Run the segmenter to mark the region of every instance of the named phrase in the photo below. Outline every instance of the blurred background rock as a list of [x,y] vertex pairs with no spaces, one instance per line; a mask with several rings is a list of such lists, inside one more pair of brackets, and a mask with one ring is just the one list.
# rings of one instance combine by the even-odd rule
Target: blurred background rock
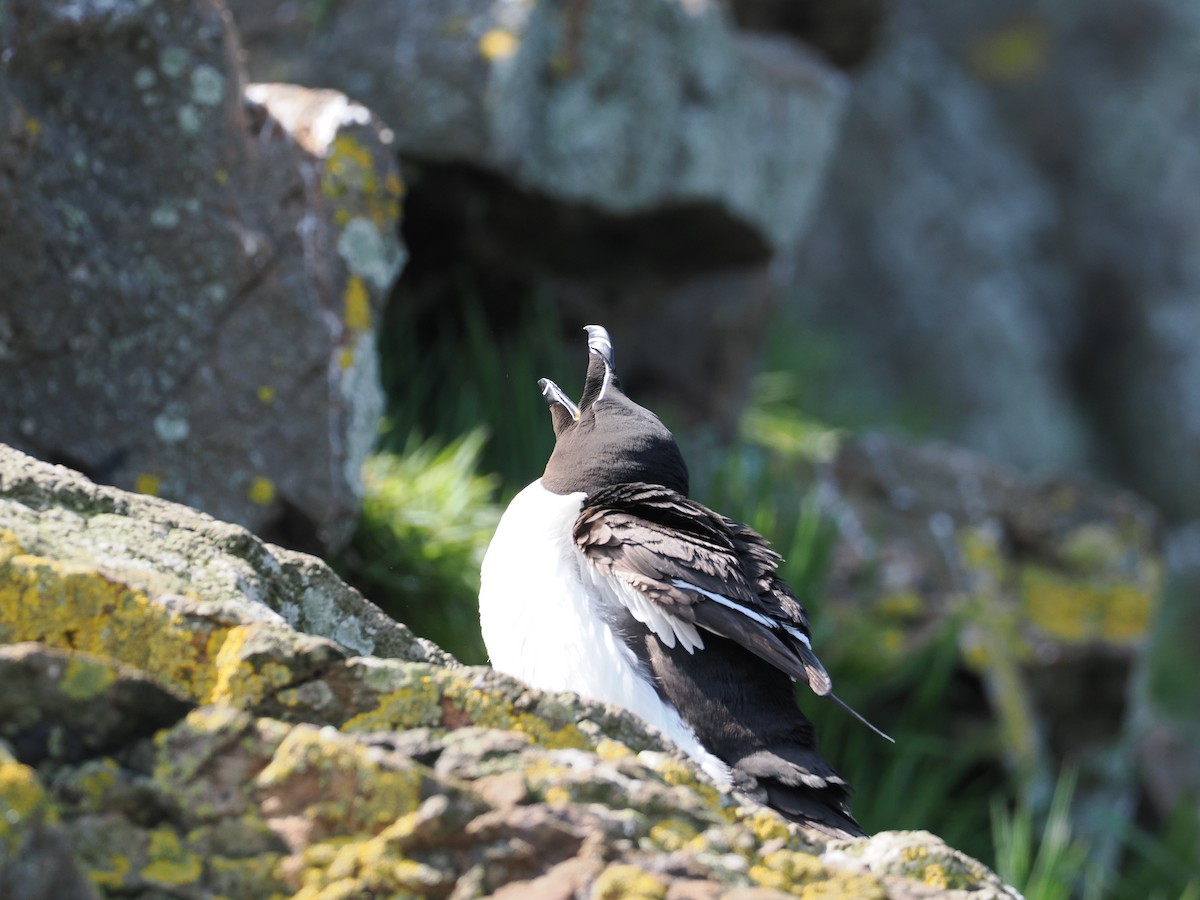
[[553,440],[534,380],[549,375],[574,392],[582,381],[581,325],[599,320],[615,334],[625,384],[681,435],[694,471],[694,495],[756,525],[785,552],[787,574],[809,604],[839,692],[900,739],[893,749],[816,705],[824,746],[858,788],[855,809],[868,828],[928,828],[990,863],[1030,896],[1198,897],[1200,726],[1194,663],[1200,632],[1200,194],[1200,8],[1191,0],[1001,0],[983,5],[934,0],[453,0],[449,2],[242,0],[132,4],[11,0],[0,9],[0,439],[113,484],[184,501],[294,547],[323,550],[378,604],[468,662],[484,660],[475,611],[478,563],[504,501],[539,473]]

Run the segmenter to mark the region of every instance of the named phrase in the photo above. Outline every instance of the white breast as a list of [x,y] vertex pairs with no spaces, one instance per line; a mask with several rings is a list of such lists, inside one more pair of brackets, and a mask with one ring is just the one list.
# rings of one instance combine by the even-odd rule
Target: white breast
[[676,711],[665,704],[638,670],[637,659],[612,631],[595,609],[599,599],[595,587],[585,588],[598,575],[576,547],[570,532],[586,495],[581,492],[561,496],[546,490],[538,479],[517,495],[504,513],[484,559],[481,572],[480,613],[483,638],[493,666],[542,690],[574,692],[591,699],[614,703],[633,712],[667,735],[719,782],[728,782],[728,767],[704,749]]

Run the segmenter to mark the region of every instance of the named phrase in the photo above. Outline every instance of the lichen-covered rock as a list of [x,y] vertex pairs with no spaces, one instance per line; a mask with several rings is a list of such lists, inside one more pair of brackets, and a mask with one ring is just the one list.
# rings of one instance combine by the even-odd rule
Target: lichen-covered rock
[[624,711],[533,690],[490,669],[462,667],[392,623],[313,560],[263,544],[243,530],[160,500],[93,485],[77,475],[0,447],[0,680],[21,690],[0,698],[0,887],[25,900],[71,897],[483,897],[769,898],[791,896],[1016,898],[991,872],[927,834],[883,833],[867,840],[824,843],[769,811],[717,790],[688,759]]
[[[99,485],[64,467],[48,465],[0,444],[0,639],[7,643],[30,640],[119,658],[156,676],[187,695],[203,701],[237,683],[237,669],[287,657],[299,676],[314,664],[310,661],[352,652],[446,664],[450,657],[391,619],[337,578],[325,563],[313,557],[264,543],[246,530],[175,503]],[[269,653],[257,651],[279,633],[289,637]],[[217,658],[222,653],[231,667],[218,676]],[[293,627],[309,634],[303,643],[293,643]]]
[[382,404],[373,342],[376,320],[403,255],[395,234],[401,186],[388,134],[367,110],[334,93],[260,86],[247,92],[228,15],[214,0],[134,3],[17,1],[0,10],[0,125],[0,437],[40,456],[66,461],[107,483],[176,499],[299,545],[337,547],[348,537],[357,513],[360,465],[375,435]]
[[[842,446],[824,484],[825,504],[840,532],[825,609],[863,664],[887,668],[917,652],[952,624],[964,664],[980,678],[988,695],[1004,755],[1028,786],[1051,784],[1066,760],[1083,770],[1077,803],[1098,813],[1115,802],[1132,802],[1139,778],[1133,737],[1138,683],[1143,680],[1145,655],[1161,602],[1164,575],[1155,510],[1131,494],[1102,489],[1070,478],[1034,479],[960,448],[941,445],[913,446],[872,434]],[[871,604],[874,616],[862,615],[863,603]]]

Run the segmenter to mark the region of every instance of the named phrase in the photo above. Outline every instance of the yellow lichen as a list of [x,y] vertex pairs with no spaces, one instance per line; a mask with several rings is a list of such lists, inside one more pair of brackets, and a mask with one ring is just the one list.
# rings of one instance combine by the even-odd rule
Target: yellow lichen
[[272,385],[265,384],[259,386],[256,391],[258,399],[264,404],[272,404],[276,398],[276,390]]
[[656,823],[649,829],[649,839],[656,848],[669,853],[677,851],[682,849],[697,836],[697,830],[690,824],[684,821],[676,819],[667,819]]
[[603,738],[597,744],[595,750],[596,754],[603,760],[607,762],[616,762],[620,760],[632,757],[634,755],[631,749],[621,742],[608,738]]
[[973,527],[964,527],[957,533],[958,543],[963,562],[966,567],[987,577],[994,583],[1002,579],[1005,569],[1005,564],[997,536],[988,529]]
[[37,775],[33,769],[18,762],[0,749],[0,851],[8,851],[10,843],[21,836],[25,827],[36,821],[54,821],[57,816],[56,811]]
[[894,591],[881,596],[877,605],[879,613],[885,617],[900,619],[911,619],[920,617],[926,612],[927,604],[924,598],[914,590]]
[[481,56],[490,62],[496,62],[512,56],[519,49],[519,40],[512,32],[499,28],[493,28],[482,35],[478,43],[478,50]]
[[751,867],[750,877],[761,884],[778,889],[789,889],[826,876],[825,870],[819,858],[811,854],[800,851],[784,849],[765,855],[759,864]]
[[383,769],[373,759],[368,748],[341,737],[332,729],[321,729],[314,726],[298,725],[290,730],[276,749],[271,760],[255,779],[255,788],[269,792],[286,794],[293,782],[307,782],[315,778],[321,789],[320,794],[305,809],[305,818],[336,822],[347,831],[376,830],[400,815],[415,810],[419,804],[423,777],[417,766]]
[[573,722],[554,729],[543,719],[533,714],[515,710],[512,704],[477,688],[452,675],[444,684],[443,697],[466,715],[474,725],[521,732],[531,737],[537,745],[550,749],[581,749],[588,748],[592,745]]
[[593,885],[591,895],[592,900],[661,900],[666,896],[667,886],[656,876],[635,865],[627,864],[611,864],[596,879]]
[[370,299],[364,279],[357,275],[352,275],[348,280],[344,295],[344,319],[346,327],[352,330],[365,331],[371,328],[371,316]]
[[1045,25],[1037,20],[1030,19],[1011,24],[986,35],[971,48],[970,57],[971,66],[975,73],[986,80],[1007,83],[1014,83],[1028,81],[1040,75],[1045,69],[1049,55],[1050,41]]
[[385,181],[385,185],[386,189],[391,196],[395,198],[400,198],[404,196],[405,190],[405,186],[403,181],[397,172],[394,171],[389,173]]
[[1122,643],[1135,641],[1144,637],[1152,620],[1154,601],[1149,591],[1129,582],[1096,583],[1063,576],[1042,567],[1028,566],[1021,571],[1020,587],[1025,610],[1029,620],[1051,637],[1070,642],[1078,642],[1090,639],[1104,639]]
[[278,689],[289,683],[293,678],[291,670],[281,663],[266,660],[259,669],[251,662],[243,658],[243,649],[246,641],[254,632],[257,626],[253,625],[236,626],[221,635],[219,645],[210,638],[209,653],[215,673],[215,682],[207,699],[210,703],[224,703],[240,708],[251,708]]
[[853,875],[839,875],[805,884],[795,893],[804,900],[836,900],[885,900],[890,894],[874,876],[862,874]]
[[925,867],[922,875],[923,881],[930,886],[941,889],[945,889],[949,888],[949,881],[945,869],[938,863],[933,863]]
[[687,787],[693,790],[708,803],[714,805],[718,804],[719,792],[713,785],[701,783],[687,766],[673,759],[667,758],[662,760],[654,767],[667,784]]
[[439,687],[432,677],[427,675],[409,676],[403,686],[378,698],[375,707],[354,716],[341,725],[341,729],[346,732],[399,730],[440,724],[443,710],[439,703],[441,695]]
[[758,808],[742,821],[749,827],[760,845],[772,840],[782,839],[786,840],[789,836],[789,831],[786,824],[778,814],[765,808]]
[[564,787],[560,785],[548,787],[544,793],[544,799],[546,803],[552,806],[565,806],[570,804],[572,800],[570,792]]
[[153,830],[149,836],[149,851],[150,861],[141,871],[141,876],[148,881],[166,885],[183,885],[195,882],[203,872],[203,864],[199,855],[182,846],[176,833],[168,827]]
[[[354,134],[347,132],[338,135],[332,143],[321,181],[322,193],[339,204],[333,212],[334,221],[342,227],[353,217],[344,204],[363,211],[380,229],[389,230],[399,218],[400,206],[399,202],[400,192],[393,190],[394,171],[381,159],[377,162],[368,148],[362,144]],[[387,170],[387,174],[381,190],[380,172]]]
[[117,673],[112,666],[93,660],[77,657],[73,657],[67,661],[59,682],[59,688],[66,697],[76,700],[88,700],[102,692],[117,679]]
[[132,868],[132,864],[128,856],[121,854],[116,854],[104,860],[108,863],[107,867],[101,867],[94,862],[87,867],[87,877],[96,887],[118,889],[124,887],[127,878]]
[[259,476],[253,479],[247,492],[247,495],[250,501],[258,505],[268,505],[275,499],[276,493],[276,488],[272,480],[263,476]]
[[98,811],[111,788],[116,784],[120,769],[116,762],[111,758],[107,757],[101,760],[89,761],[70,775],[69,783],[71,792],[79,798],[77,805],[82,807],[87,811]]
[[57,648],[78,650],[119,660],[200,701],[206,700],[215,680],[206,648],[216,641],[218,646],[224,631],[209,624],[183,620],[182,616],[149,598],[143,591],[109,579],[89,566],[10,551],[14,545],[10,540],[5,558],[0,558],[0,642],[37,641]]
[[349,370],[353,365],[355,358],[355,354],[353,349],[349,347],[344,347],[339,351],[338,362],[339,368],[343,371]]
[[158,496],[161,489],[162,478],[156,474],[143,472],[137,475],[134,482],[134,491],[138,493],[153,496]]

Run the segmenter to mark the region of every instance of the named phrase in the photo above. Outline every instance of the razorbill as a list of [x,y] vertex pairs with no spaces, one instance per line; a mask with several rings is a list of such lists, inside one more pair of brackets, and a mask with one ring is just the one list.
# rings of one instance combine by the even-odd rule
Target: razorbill
[[493,667],[546,691],[567,691],[623,706],[666,734],[715,780],[827,834],[841,837],[865,834],[848,809],[849,788],[843,778],[819,755],[813,726],[794,703],[793,682],[802,681],[817,694],[835,699],[829,676],[813,651],[805,609],[775,571],[781,559],[760,535],[688,498],[689,472],[672,434],[654,414],[627,398],[616,374],[612,342],[605,328],[587,326],[589,358],[583,396],[578,406],[551,380],[538,382],[550,409],[556,444],[543,475],[511,500],[482,563],[480,599],[481,630]]

